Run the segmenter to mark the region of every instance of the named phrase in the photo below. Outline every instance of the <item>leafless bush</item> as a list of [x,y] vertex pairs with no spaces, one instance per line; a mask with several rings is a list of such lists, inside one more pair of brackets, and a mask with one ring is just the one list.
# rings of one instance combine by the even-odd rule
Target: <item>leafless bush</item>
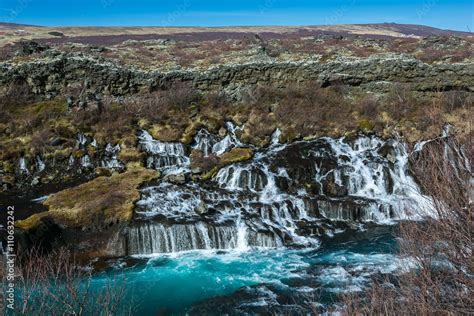
[[472,105],[474,101],[471,94],[467,92],[452,90],[454,91],[449,91],[444,93],[442,99],[445,109],[450,112],[463,107],[472,106]]
[[6,45],[0,48],[0,61],[6,61],[9,59],[10,59],[15,56],[15,49],[14,45],[10,44],[8,45]]
[[367,97],[366,97],[359,101],[357,105],[360,110],[361,114],[366,117],[371,119],[375,119],[378,116],[379,112],[379,104],[376,98],[371,96]]
[[417,55],[418,58],[422,61],[426,63],[432,63],[441,60],[447,56],[447,52],[445,50],[441,50],[432,48],[427,48]]
[[[106,315],[131,314],[120,309],[120,304],[124,296],[125,286],[124,280],[113,279],[99,288],[92,288],[92,267],[81,267],[67,250],[61,249],[43,255],[38,249],[32,249],[22,256],[18,257],[15,268],[16,278],[16,286],[15,315]],[[2,285],[6,286],[6,281],[2,273]]]
[[395,84],[392,89],[388,94],[385,100],[385,108],[390,114],[392,118],[396,121],[400,121],[408,116],[410,112],[414,111],[416,106],[420,103],[416,98],[412,90],[411,90],[406,86],[398,84]]
[[199,150],[193,150],[191,153],[190,157],[191,161],[191,168],[198,168],[202,170],[200,171],[206,172],[210,170],[216,166],[220,164],[219,158],[215,154],[211,154],[205,157],[203,152]]
[[29,87],[26,82],[18,82],[10,84],[8,88],[4,94],[0,95],[0,123],[8,121],[10,117],[12,109],[18,106],[22,106],[33,100],[33,96]]
[[48,144],[53,134],[48,128],[45,128],[33,134],[31,140],[30,144],[31,148],[37,152],[37,153],[41,153],[45,148]]
[[176,106],[180,110],[184,110],[194,103],[198,102],[200,99],[200,95],[197,90],[192,87],[192,84],[183,82],[181,83],[177,83],[173,84],[164,96],[166,103]]

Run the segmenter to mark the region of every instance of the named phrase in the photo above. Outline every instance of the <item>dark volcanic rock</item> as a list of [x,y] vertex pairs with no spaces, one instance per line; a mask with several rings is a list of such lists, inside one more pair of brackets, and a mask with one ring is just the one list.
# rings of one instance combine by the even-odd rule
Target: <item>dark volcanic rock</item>
[[307,61],[277,63],[272,61],[236,65],[232,64],[210,69],[206,71],[194,70],[184,70],[164,72],[158,71],[143,71],[132,67],[120,66],[104,59],[87,57],[80,54],[60,53],[54,56],[20,64],[6,63],[0,64],[0,87],[6,87],[12,82],[27,82],[34,94],[49,96],[59,95],[70,85],[81,82],[91,94],[108,94],[118,96],[167,87],[176,82],[191,82],[197,89],[206,90],[219,88],[238,98],[242,89],[260,83],[277,85],[300,82],[315,82],[321,86],[328,86],[334,84],[343,84],[355,86],[368,86],[372,90],[383,89],[382,83],[401,83],[412,84],[414,89],[422,91],[457,89],[472,91],[474,86],[474,66],[470,64],[427,64],[406,55],[389,54],[361,59],[341,58],[325,63]]

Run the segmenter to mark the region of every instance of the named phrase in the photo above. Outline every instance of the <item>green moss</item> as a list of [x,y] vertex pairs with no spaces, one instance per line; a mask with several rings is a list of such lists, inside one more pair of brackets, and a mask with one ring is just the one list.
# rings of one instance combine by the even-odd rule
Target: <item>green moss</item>
[[29,110],[33,113],[40,114],[44,113],[48,113],[60,115],[64,113],[67,109],[66,103],[64,99],[60,98],[50,100],[34,104]]
[[13,164],[9,161],[0,161],[0,169],[7,173],[10,173],[14,172],[14,168]]
[[225,165],[229,164],[248,160],[252,158],[253,154],[253,153],[252,149],[248,148],[234,148],[230,151],[225,153],[219,157],[220,159],[221,165]]
[[39,214],[35,214],[31,216],[24,220],[20,220],[15,222],[16,227],[27,231],[36,228],[41,223],[41,219],[46,215],[45,213],[41,213]]
[[374,128],[375,127],[373,123],[366,119],[363,119],[358,121],[358,125],[359,129],[366,133],[372,131]]
[[157,178],[160,175],[155,171],[149,170],[142,168],[133,168],[121,174],[115,174],[109,177],[100,177],[79,186],[64,190],[49,197],[44,203],[49,207],[49,211],[34,215],[26,220],[17,222],[17,226],[25,229],[29,229],[37,225],[42,217],[47,216],[51,218],[58,224],[64,227],[81,229],[102,228],[110,224],[114,224],[122,222],[128,222],[132,217],[133,213],[134,203],[139,197],[138,187],[143,183]]
[[144,157],[144,153],[139,151],[135,148],[127,147],[122,147],[118,154],[117,155],[117,159],[125,163],[126,164],[133,162],[140,162]]
[[218,166],[216,166],[209,171],[204,174],[200,177],[203,180],[209,180],[213,178],[218,172],[220,169],[220,167]]

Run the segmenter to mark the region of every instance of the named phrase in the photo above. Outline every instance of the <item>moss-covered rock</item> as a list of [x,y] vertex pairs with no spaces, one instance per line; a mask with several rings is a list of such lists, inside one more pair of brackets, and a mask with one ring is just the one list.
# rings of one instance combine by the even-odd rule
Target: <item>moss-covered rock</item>
[[132,218],[133,213],[134,203],[139,197],[138,187],[143,183],[157,178],[159,175],[156,171],[148,170],[141,168],[135,168],[121,174],[115,174],[109,177],[100,177],[76,187],[64,190],[49,197],[44,203],[49,207],[48,211],[34,215],[26,219],[16,223],[17,227],[26,230],[32,229],[39,225],[41,219],[46,216],[62,227],[69,228],[93,230],[102,228],[112,224],[127,222]]
[[221,165],[225,165],[237,162],[245,161],[251,159],[253,155],[253,153],[252,149],[248,148],[234,148],[228,152],[226,152],[219,157]]

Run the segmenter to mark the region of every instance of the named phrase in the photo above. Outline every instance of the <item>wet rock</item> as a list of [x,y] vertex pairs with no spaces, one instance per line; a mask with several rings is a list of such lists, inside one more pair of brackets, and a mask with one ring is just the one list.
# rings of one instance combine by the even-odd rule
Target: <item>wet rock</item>
[[40,179],[37,175],[36,178],[35,176],[31,182],[31,186],[38,186],[36,185],[40,184]]
[[188,180],[188,179],[185,173],[181,173],[177,174],[172,174],[166,177],[166,180],[172,183],[177,184],[185,184]]
[[393,163],[396,161],[396,141],[392,140],[388,140],[382,145],[378,151],[378,154],[384,157],[388,160]]
[[65,143],[65,140],[59,137],[57,137],[53,138],[50,142],[50,145],[53,146],[59,146]]
[[203,215],[207,213],[208,211],[207,207],[206,206],[203,201],[200,201],[200,202],[196,208],[195,207],[195,212],[200,215]]
[[347,186],[343,185],[337,184],[334,176],[334,173],[331,173],[326,176],[324,183],[323,181],[323,191],[326,195],[331,196],[344,196],[348,195],[348,190]]
[[24,42],[20,43],[20,47],[19,54],[23,56],[31,55],[32,54],[42,52],[50,48],[47,46],[45,46],[33,41],[28,41],[30,42]]
[[104,176],[108,177],[112,175],[112,170],[111,170],[107,168],[102,167],[98,167],[94,169],[97,176]]

